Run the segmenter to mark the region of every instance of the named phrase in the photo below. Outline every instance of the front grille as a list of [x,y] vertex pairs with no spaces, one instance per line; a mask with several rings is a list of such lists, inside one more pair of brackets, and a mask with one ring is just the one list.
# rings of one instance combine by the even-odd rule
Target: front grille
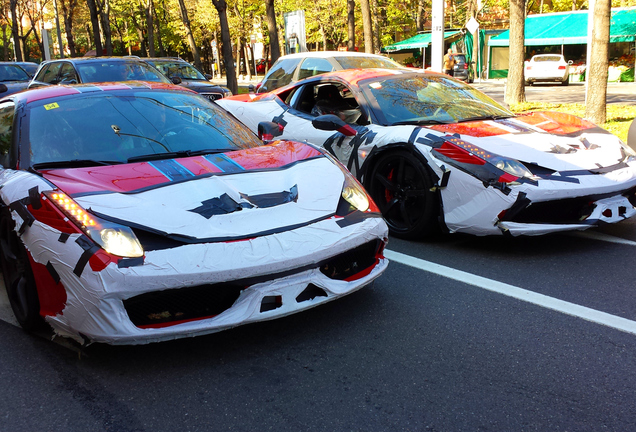
[[233,283],[222,283],[220,284],[211,284],[146,293],[124,300],[124,306],[131,321],[138,327],[160,327],[170,324],[215,316],[230,308],[238,298],[245,285]]
[[223,98],[223,94],[221,93],[201,93],[201,95],[212,101],[214,101]]
[[340,280],[344,280],[367,269],[375,264],[377,260],[376,256],[379,251],[381,244],[381,240],[376,240],[365,244],[332,258],[320,266],[320,271],[325,275],[331,279]]
[[595,207],[594,201],[588,197],[582,197],[545,202],[534,202],[529,206],[515,214],[510,219],[504,216],[502,220],[520,223],[542,223],[569,224],[580,223],[590,216]]

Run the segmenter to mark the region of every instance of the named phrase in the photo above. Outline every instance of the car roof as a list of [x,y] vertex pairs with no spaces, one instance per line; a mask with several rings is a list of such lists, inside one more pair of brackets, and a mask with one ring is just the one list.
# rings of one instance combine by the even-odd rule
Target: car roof
[[173,62],[181,62],[191,64],[185,60],[181,58],[175,57],[152,57],[150,58],[139,58],[139,60],[146,61],[154,61]]
[[415,74],[422,74],[446,76],[446,75],[434,72],[411,68],[412,69],[393,69],[371,68],[367,68],[363,69],[349,69],[336,71],[310,77],[279,89],[273,90],[276,93],[310,80],[318,81],[330,78],[337,78],[340,80],[352,85],[356,85],[361,81],[369,79],[386,77],[391,76]]
[[164,90],[177,91],[189,93],[197,95],[197,93],[181,86],[157,82],[133,81],[127,81],[123,82],[92,83],[71,85],[61,85],[41,87],[15,94],[10,96],[16,103],[23,102],[27,104],[48,99],[54,99],[67,96],[85,94],[89,93],[100,94],[111,91],[131,90],[140,91],[157,91]]
[[279,59],[296,58],[309,58],[307,57],[316,58],[343,57],[367,57],[388,58],[388,57],[380,55],[368,53],[363,53],[351,51],[311,51],[309,52],[304,52],[285,55],[280,57]]
[[107,56],[94,57],[84,57],[68,58],[49,60],[42,63],[43,64],[49,64],[53,63],[67,61],[65,62],[77,63],[105,61],[120,62],[141,61],[141,59],[137,57],[129,57]]

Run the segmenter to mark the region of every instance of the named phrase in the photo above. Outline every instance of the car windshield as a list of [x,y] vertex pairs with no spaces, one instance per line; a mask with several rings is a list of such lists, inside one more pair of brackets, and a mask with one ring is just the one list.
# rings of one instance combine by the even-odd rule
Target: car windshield
[[0,65],[0,82],[11,81],[28,81],[31,79],[26,72],[21,68],[17,66],[11,65]]
[[169,83],[170,81],[158,71],[150,66],[142,62],[112,61],[92,61],[88,62],[77,62],[76,67],[83,83],[122,81],[136,80]]
[[176,92],[113,92],[112,94],[96,93],[61,99],[56,101],[47,100],[29,103],[29,136],[31,165],[70,161],[93,161],[95,165],[157,159],[229,151],[259,146],[263,143],[249,130],[221,109],[200,96]]
[[402,68],[401,65],[387,58],[377,57],[351,56],[343,56],[341,57],[335,57],[335,60],[341,65],[343,69],[368,68],[386,68],[391,69]]
[[178,77],[182,79],[193,80],[202,80],[207,81],[205,77],[195,68],[191,65],[185,62],[180,62],[176,61],[172,62],[162,61],[155,62],[151,62],[154,66],[167,76],[170,77]]
[[428,124],[451,123],[480,119],[510,117],[514,115],[489,97],[470,86],[442,76],[419,74],[407,76],[394,76],[366,83],[362,85],[366,94],[376,101],[379,108],[376,112],[377,116],[385,119],[384,124],[390,125],[401,124]]

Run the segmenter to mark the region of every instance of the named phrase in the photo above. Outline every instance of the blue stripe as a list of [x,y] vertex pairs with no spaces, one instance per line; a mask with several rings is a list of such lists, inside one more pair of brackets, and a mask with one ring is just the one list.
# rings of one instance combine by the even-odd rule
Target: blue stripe
[[150,162],[148,163],[172,181],[182,180],[188,178],[194,177],[194,174],[182,165],[176,161],[172,159],[166,160],[159,160]]
[[237,163],[223,154],[217,155],[206,155],[205,158],[211,163],[218,167],[221,171],[226,172],[235,172],[244,171],[245,169]]

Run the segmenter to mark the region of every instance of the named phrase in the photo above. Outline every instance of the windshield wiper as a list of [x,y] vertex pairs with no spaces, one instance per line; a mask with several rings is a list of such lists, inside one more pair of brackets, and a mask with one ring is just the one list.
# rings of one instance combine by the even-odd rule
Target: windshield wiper
[[425,119],[421,120],[409,120],[405,121],[395,122],[391,124],[392,126],[399,125],[417,125],[438,124],[449,124],[454,122],[451,122],[443,121],[432,119]]
[[168,152],[164,153],[154,153],[143,155],[134,156],[127,159],[128,163],[144,161],[160,160],[164,159],[179,158],[204,155],[207,154],[214,154],[237,150],[233,148],[222,148],[220,149],[190,150]]
[[457,121],[457,123],[473,121],[486,120],[493,120],[504,119],[514,117],[510,115],[485,115],[483,116],[477,116],[464,118]]
[[124,163],[120,161],[107,161],[103,160],[83,159],[73,159],[75,160],[61,161],[56,161],[36,163],[31,166],[35,169],[58,168],[73,168],[86,167],[103,166],[107,166],[119,164]]

